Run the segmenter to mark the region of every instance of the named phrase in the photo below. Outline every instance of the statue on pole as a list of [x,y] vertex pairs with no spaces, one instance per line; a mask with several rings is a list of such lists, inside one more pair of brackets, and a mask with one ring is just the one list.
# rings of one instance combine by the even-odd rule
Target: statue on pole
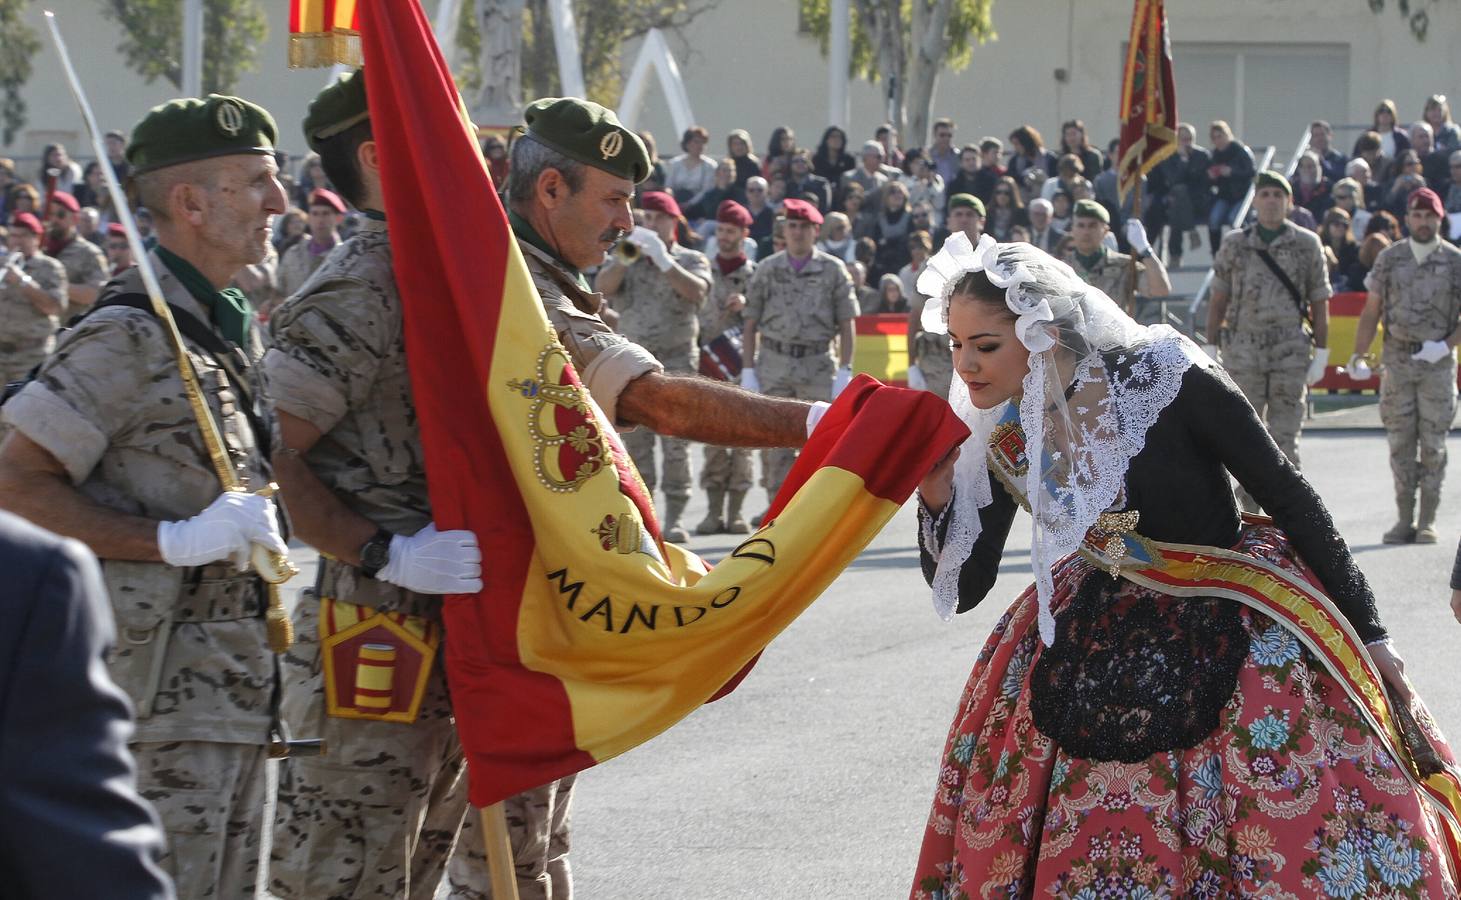
[[508,126],[520,120],[523,106],[521,68],[521,57],[525,0],[475,0],[477,24],[481,35],[481,87],[470,111],[473,120],[479,127]]

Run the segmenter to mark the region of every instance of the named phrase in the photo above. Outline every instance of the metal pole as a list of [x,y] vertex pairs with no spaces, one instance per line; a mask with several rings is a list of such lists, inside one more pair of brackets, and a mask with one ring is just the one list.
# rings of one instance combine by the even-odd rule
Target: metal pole
[[848,83],[851,32],[850,5],[851,0],[831,0],[830,7],[828,81],[829,114],[828,123],[847,130],[850,117]]
[[184,97],[202,97],[202,73],[204,17],[203,0],[184,0],[183,17],[181,90]]

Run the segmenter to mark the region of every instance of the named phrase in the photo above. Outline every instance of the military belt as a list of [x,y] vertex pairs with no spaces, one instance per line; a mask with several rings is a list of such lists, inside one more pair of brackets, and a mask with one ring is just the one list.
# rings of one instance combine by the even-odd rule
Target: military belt
[[221,566],[206,566],[188,570],[184,576],[181,594],[173,609],[174,623],[229,621],[261,617],[267,605],[267,598],[264,583],[254,572],[238,574],[229,567],[224,573]]
[[1407,341],[1388,337],[1384,340],[1383,345],[1387,353],[1399,352],[1409,355],[1419,352],[1422,348],[1424,342],[1418,341]]
[[1307,340],[1307,336],[1301,327],[1290,325],[1281,325],[1262,328],[1230,332],[1225,335],[1225,343],[1240,343],[1255,344],[1261,347],[1268,347],[1294,340]]
[[769,338],[761,337],[761,347],[792,358],[801,358],[828,352],[829,344],[818,345],[814,344],[803,344],[779,341]]

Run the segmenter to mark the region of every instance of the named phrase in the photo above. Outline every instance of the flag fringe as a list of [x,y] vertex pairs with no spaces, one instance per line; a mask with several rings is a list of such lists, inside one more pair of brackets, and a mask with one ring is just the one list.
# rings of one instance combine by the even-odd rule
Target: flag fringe
[[343,65],[358,68],[364,64],[359,32],[353,29],[337,28],[330,31],[291,34],[288,49],[288,67],[293,68],[319,68]]

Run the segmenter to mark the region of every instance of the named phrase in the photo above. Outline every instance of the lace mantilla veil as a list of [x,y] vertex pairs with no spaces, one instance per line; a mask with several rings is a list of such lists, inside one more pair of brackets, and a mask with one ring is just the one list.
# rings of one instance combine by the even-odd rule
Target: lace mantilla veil
[[916,288],[928,298],[922,313],[922,328],[931,333],[947,333],[950,295],[965,273],[983,271],[994,286],[1005,289],[1007,306],[1017,316],[1015,333],[1031,354],[1021,397],[985,411],[975,408],[956,370],[950,392],[950,404],[971,431],[955,463],[953,499],[944,516],[951,517],[941,549],[925,542],[938,561],[933,586],[935,609],[947,622],[957,609],[960,571],[980,533],[979,509],[992,503],[988,458],[990,437],[1016,401],[1029,464],[1020,489],[1028,500],[1032,521],[1031,559],[1039,604],[1039,631],[1046,645],[1053,643],[1055,630],[1051,606],[1054,563],[1074,551],[1102,513],[1124,506],[1123,485],[1130,460],[1142,449],[1148,429],[1177,394],[1184,374],[1194,361],[1207,359],[1195,344],[1167,325],[1141,326],[1099,290],[1086,284],[1068,265],[1027,243],[998,243],[986,234],[973,246],[963,232],[952,235],[919,276]]

